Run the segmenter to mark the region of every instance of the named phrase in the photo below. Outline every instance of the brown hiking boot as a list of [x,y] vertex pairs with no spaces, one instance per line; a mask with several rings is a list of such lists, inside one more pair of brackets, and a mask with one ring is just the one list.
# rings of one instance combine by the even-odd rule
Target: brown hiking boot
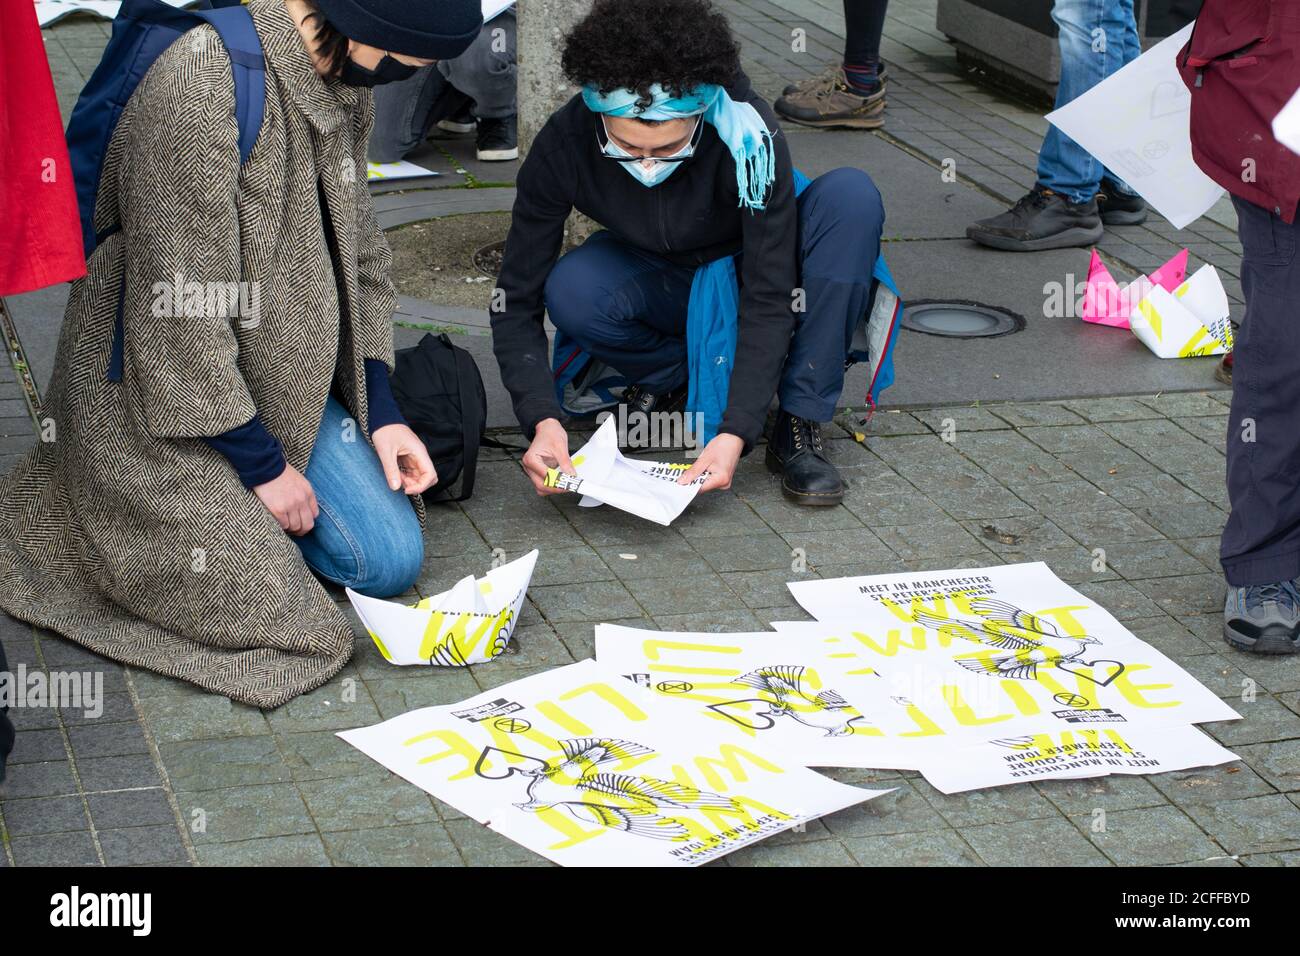
[[849,87],[842,68],[838,68],[822,84],[781,97],[774,105],[776,112],[783,117],[807,126],[870,129],[883,127],[886,102],[884,85],[877,92],[867,96],[859,95]]
[[[825,88],[831,87],[842,79],[842,66],[838,64],[832,64],[816,75],[786,86],[781,93],[784,98],[796,93],[810,93]],[[877,81],[882,87],[888,82],[888,68],[883,60],[878,62]]]

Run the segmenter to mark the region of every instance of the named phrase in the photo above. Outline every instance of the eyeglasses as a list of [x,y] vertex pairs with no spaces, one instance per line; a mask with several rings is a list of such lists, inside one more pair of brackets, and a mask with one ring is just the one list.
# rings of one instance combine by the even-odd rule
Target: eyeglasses
[[[610,155],[607,150],[611,140],[603,115],[595,131],[600,154],[604,158],[621,163],[641,163],[651,160],[667,163],[678,163],[691,158],[701,139],[704,126],[702,119],[698,118],[695,127],[686,144],[682,146],[660,147],[668,155],[658,155],[654,152],[646,156],[631,156],[627,157]],[[615,143],[616,148],[624,148]]]

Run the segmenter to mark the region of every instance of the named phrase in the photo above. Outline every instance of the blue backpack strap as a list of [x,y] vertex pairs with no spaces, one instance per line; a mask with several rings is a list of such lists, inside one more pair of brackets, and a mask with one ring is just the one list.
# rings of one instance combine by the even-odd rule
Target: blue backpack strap
[[[79,209],[85,253],[88,259],[101,242],[121,228],[116,222],[98,234],[94,227],[94,215],[106,150],[127,102],[154,62],[184,33],[207,22],[217,31],[231,59],[241,164],[247,161],[264,123],[265,60],[251,14],[236,0],[211,0],[195,10],[182,10],[160,0],[123,0],[108,44],[100,62],[77,101],[68,126],[67,138]],[[108,373],[109,380],[121,381],[123,369],[124,337],[124,288],[120,292]]]

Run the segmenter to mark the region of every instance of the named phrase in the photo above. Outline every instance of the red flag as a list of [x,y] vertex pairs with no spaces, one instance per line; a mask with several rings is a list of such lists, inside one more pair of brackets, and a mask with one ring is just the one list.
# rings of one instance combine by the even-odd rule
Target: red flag
[[73,178],[49,66],[32,0],[0,0],[0,296],[16,294],[80,277],[86,273]]

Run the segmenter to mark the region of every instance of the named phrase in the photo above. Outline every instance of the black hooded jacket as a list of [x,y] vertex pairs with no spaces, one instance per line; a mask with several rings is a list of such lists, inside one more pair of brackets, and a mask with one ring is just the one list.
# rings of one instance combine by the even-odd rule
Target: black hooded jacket
[[502,310],[491,314],[495,353],[521,425],[530,437],[538,421],[562,415],[556,399],[543,323],[545,283],[560,254],[565,223],[572,209],[582,212],[624,241],[681,265],[696,266],[740,252],[740,312],[736,356],[721,431],[741,437],[748,449],[758,439],[787,354],[794,323],[794,292],[798,284],[797,249],[798,221],[790,152],[769,105],[756,95],[743,73],[729,92],[735,100],[751,103],[775,133],[776,179],[764,211],[755,211],[739,207],[735,161],[712,127],[706,124],[695,154],[663,183],[648,189],[615,163],[601,157],[597,136],[599,117],[587,108],[578,94],[552,116],[537,136],[518,174],[517,193],[498,286],[503,291]]

